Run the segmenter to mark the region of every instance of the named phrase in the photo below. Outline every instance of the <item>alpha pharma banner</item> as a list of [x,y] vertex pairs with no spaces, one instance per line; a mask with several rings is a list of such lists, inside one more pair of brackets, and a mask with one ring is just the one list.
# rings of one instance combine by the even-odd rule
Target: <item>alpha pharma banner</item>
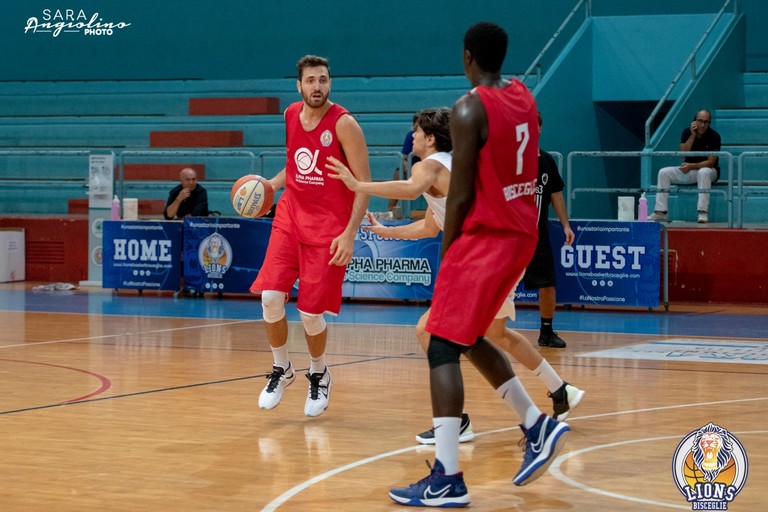
[[[437,274],[442,236],[419,240],[386,239],[360,228],[355,241],[354,256],[347,268],[343,288],[343,297],[421,300],[429,300],[432,296],[435,278]],[[411,221],[386,222],[386,225],[406,224]]]

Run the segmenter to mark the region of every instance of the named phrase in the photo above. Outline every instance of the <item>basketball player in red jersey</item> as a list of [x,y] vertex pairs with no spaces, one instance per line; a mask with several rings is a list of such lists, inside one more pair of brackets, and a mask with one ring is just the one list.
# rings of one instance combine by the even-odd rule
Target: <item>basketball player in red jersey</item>
[[261,293],[263,317],[274,360],[273,369],[259,398],[259,408],[272,409],[280,403],[284,389],[295,381],[295,372],[289,358],[287,345],[288,327],[284,306],[295,283],[299,279],[298,306],[310,355],[309,386],[304,412],[308,416],[318,416],[327,409],[332,381],[325,359],[327,332],[324,313],[336,315],[340,311],[342,287],[346,267],[353,255],[354,239],[368,205],[368,195],[360,193],[353,193],[339,181],[326,178],[324,166],[330,156],[343,161],[359,180],[370,181],[370,173],[366,141],[359,125],[346,109],[328,100],[331,88],[330,69],[326,58],[308,55],[297,61],[297,88],[303,99],[289,106],[285,112],[287,151],[286,167],[269,181],[275,190],[286,187],[279,201],[263,266],[250,289],[251,293]]
[[[413,165],[411,175],[408,179],[391,181],[359,182],[347,167],[332,158],[326,168],[330,171],[328,177],[342,180],[350,190],[393,199],[410,199],[422,193],[428,205],[425,217],[410,224],[384,227],[368,214],[371,226],[362,228],[385,238],[416,239],[435,237],[443,229],[450,180],[452,144],[450,130],[450,110],[446,108],[424,109],[417,113],[413,125],[413,152],[420,160]],[[555,419],[564,420],[570,413],[571,408],[579,404],[585,392],[564,381],[542,356],[522,334],[506,327],[507,318],[515,320],[514,294],[510,294],[493,320],[485,336],[537,375],[547,386],[552,399]],[[425,329],[429,314],[429,309],[419,320],[416,327],[416,337],[426,354],[431,336]],[[470,442],[475,437],[469,415],[463,412],[459,435],[459,442]],[[415,437],[420,444],[431,445],[435,443],[434,429],[430,428]]]
[[534,252],[538,236],[536,203],[538,145],[537,108],[532,95],[520,81],[501,79],[500,71],[506,52],[508,36],[499,25],[483,22],[470,27],[464,38],[463,65],[473,89],[455,103],[451,115],[451,136],[453,143],[452,172],[447,200],[442,251],[443,257],[434,290],[431,314],[425,329],[431,334],[428,351],[436,456],[430,475],[413,485],[389,490],[390,497],[398,504],[420,506],[459,507],[471,502],[458,462],[458,441],[464,401],[463,381],[459,361],[463,353],[523,420],[521,427],[527,438],[522,466],[513,479],[515,486],[530,483],[544,472],[564,443],[569,426],[542,413],[531,400],[503,353],[483,336],[514,284],[519,281]]

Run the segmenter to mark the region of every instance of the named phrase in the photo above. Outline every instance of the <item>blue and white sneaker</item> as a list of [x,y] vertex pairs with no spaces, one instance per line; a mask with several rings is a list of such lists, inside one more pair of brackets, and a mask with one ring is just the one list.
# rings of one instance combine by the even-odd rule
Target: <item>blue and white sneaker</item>
[[430,475],[416,483],[404,488],[392,488],[389,493],[392,500],[401,505],[455,508],[464,507],[470,504],[470,496],[465,485],[462,472],[452,475],[445,475],[444,467],[439,460],[435,460],[434,468],[427,463],[431,470]]
[[542,413],[531,430],[526,430],[524,426],[520,426],[526,437],[524,459],[520,469],[513,479],[514,484],[518,486],[525,485],[535,480],[545,472],[565,443],[570,428],[566,423],[558,421]]

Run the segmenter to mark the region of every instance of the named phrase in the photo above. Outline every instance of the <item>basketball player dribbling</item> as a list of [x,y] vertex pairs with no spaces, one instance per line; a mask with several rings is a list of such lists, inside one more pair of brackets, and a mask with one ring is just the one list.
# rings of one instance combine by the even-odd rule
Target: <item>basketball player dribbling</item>
[[[328,177],[342,180],[350,190],[391,199],[411,199],[422,193],[428,205],[425,218],[406,225],[382,226],[372,215],[368,216],[371,226],[362,228],[385,238],[416,239],[434,237],[443,229],[452,164],[450,130],[450,110],[446,108],[432,108],[418,112],[414,119],[413,152],[421,160],[413,165],[411,175],[408,179],[379,182],[359,182],[347,167],[333,158],[325,167],[336,174],[328,173]],[[555,419],[564,420],[584,396],[584,391],[565,382],[524,336],[516,331],[506,328],[506,318],[515,319],[514,294],[510,294],[493,320],[486,334],[489,339],[537,375],[547,386],[552,399]],[[430,334],[424,329],[430,314],[429,310],[419,319],[416,329],[417,338],[425,353],[429,344]],[[469,442],[475,437],[468,414],[463,413],[460,429],[459,442]],[[435,443],[434,429],[429,429],[415,436],[419,443],[430,445]]]
[[341,304],[342,285],[346,267],[353,255],[354,239],[368,206],[368,195],[350,192],[340,181],[327,179],[323,166],[330,156],[343,161],[361,182],[371,180],[366,141],[359,125],[346,109],[328,100],[331,88],[330,68],[327,59],[309,54],[297,61],[297,88],[303,99],[291,105],[285,110],[287,156],[286,166],[269,182],[275,190],[286,187],[279,201],[263,265],[250,289],[251,293],[261,293],[263,317],[274,360],[272,371],[267,377],[267,383],[259,398],[259,408],[272,409],[280,403],[284,389],[295,381],[295,372],[288,355],[288,326],[284,306],[298,278],[299,286],[297,306],[305,332],[310,357],[308,393],[304,411],[308,417],[321,415],[328,407],[332,378],[325,361],[327,330],[324,314],[339,314]]
[[441,262],[426,330],[431,334],[428,351],[435,445],[435,461],[427,477],[407,487],[391,489],[389,495],[398,504],[418,506],[454,507],[467,506],[471,501],[458,461],[458,442],[464,399],[463,379],[460,368],[460,357],[463,353],[520,417],[526,442],[522,466],[513,479],[515,486],[528,484],[543,474],[565,442],[570,426],[543,414],[531,400],[503,353],[484,337],[485,332],[511,290],[521,277],[533,254],[537,241],[537,209],[534,197],[537,181],[538,137],[536,105],[532,95],[521,82],[501,79],[500,71],[506,52],[508,36],[500,26],[485,22],[470,26],[464,37],[463,65],[473,89],[457,101],[451,113],[451,136],[454,147],[450,189],[447,201]]

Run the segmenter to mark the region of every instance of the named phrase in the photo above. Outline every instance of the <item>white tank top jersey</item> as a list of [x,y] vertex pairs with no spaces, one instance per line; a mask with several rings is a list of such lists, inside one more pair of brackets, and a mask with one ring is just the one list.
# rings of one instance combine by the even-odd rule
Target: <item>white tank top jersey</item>
[[[446,196],[438,198],[425,192],[423,195],[428,205],[433,211],[435,221],[439,228],[443,230],[446,212]],[[446,152],[438,152],[426,157],[425,160],[433,159],[445,167],[449,172],[451,171],[452,155]]]

